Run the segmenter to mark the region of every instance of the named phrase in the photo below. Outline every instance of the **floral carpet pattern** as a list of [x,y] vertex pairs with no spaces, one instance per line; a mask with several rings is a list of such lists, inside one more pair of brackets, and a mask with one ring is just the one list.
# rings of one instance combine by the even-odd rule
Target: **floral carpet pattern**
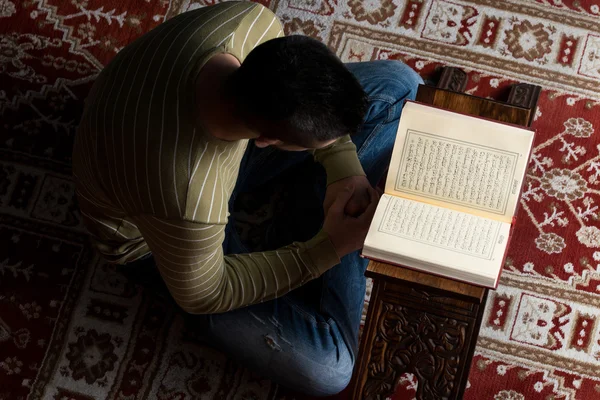
[[[253,399],[286,400],[302,398],[251,373],[220,353],[203,345],[190,318],[184,317],[169,300],[131,282],[113,267],[102,262],[90,247],[78,213],[70,171],[70,156],[73,137],[87,93],[100,70],[123,46],[166,19],[187,10],[212,4],[214,0],[0,0],[0,399]],[[465,399],[521,400],[600,399],[600,0],[259,0],[279,14],[287,33],[308,34],[328,44],[345,62],[395,58],[409,64],[425,78],[435,78],[441,65],[459,66],[469,73],[468,94],[502,99],[512,83],[525,82],[543,86],[534,123],[537,137],[521,202],[515,234],[499,288],[490,294]],[[407,373],[393,399],[411,399],[419,382]],[[262,208],[246,220],[248,226],[259,226],[271,215]]]

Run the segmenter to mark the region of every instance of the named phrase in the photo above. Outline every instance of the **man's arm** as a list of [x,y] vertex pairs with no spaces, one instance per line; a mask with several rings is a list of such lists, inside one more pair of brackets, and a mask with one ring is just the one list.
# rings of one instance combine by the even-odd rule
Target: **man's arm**
[[340,138],[334,143],[326,148],[314,150],[313,153],[315,160],[321,164],[325,168],[327,175],[327,186],[342,179],[354,176],[366,176],[358,158],[356,147],[348,134]]
[[326,170],[327,176],[327,190],[324,205],[325,214],[338,196],[339,192],[343,190],[346,186],[351,185],[355,188],[352,197],[346,206],[345,211],[348,215],[353,216],[360,215],[369,206],[369,191],[371,187],[358,158],[356,147],[348,134],[337,140],[334,144],[323,149],[314,150],[313,153],[316,161],[320,162]]
[[317,277],[340,262],[340,257],[361,248],[377,205],[378,196],[374,189],[370,191],[370,204],[366,211],[357,219],[344,214],[346,204],[353,194],[354,188],[348,187],[343,190],[330,208],[324,223],[323,230],[308,242],[292,244],[273,251],[232,255],[223,255],[224,225],[209,225],[184,221],[168,220],[142,215],[134,219],[149,246],[162,277],[175,300],[185,311],[196,314],[219,313],[280,297],[308,281]]
[[317,277],[330,268],[339,263],[339,259],[331,241],[326,233],[322,232],[308,242],[292,244],[274,251],[234,255],[224,255],[222,245],[224,238],[224,225],[206,225],[192,222],[160,219],[152,216],[137,216],[135,221],[151,250],[159,270],[170,292],[176,301],[185,311],[195,314],[218,313],[269,300],[281,296],[308,281]]

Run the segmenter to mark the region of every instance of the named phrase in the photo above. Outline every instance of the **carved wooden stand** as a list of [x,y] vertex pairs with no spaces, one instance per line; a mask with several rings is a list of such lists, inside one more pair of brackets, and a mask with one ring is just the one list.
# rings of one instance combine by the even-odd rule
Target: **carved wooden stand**
[[[404,373],[413,373],[418,380],[417,399],[461,399],[464,392],[488,294],[488,289],[374,261],[369,263],[366,275],[373,278],[374,286],[350,391],[352,400],[383,400],[392,395]],[[445,68],[437,87],[421,86],[416,97],[418,101],[451,110],[526,126],[532,122],[540,90],[539,86],[520,84],[513,87],[506,103],[471,96],[461,93],[466,87],[468,74],[456,68]]]

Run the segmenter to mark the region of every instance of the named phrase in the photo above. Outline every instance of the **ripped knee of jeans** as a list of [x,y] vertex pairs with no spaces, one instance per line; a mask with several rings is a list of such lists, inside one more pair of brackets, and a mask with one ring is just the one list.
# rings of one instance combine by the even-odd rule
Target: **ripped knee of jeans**
[[277,342],[275,338],[268,334],[264,335],[264,336],[266,344],[272,349],[276,351],[281,351],[281,347]]

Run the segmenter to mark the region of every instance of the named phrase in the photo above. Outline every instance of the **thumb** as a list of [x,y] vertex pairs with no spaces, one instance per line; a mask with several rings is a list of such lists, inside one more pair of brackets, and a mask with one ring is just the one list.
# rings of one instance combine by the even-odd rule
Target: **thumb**
[[338,192],[335,200],[329,210],[340,213],[343,213],[346,206],[353,194],[355,189],[353,185],[348,185],[342,190]]

